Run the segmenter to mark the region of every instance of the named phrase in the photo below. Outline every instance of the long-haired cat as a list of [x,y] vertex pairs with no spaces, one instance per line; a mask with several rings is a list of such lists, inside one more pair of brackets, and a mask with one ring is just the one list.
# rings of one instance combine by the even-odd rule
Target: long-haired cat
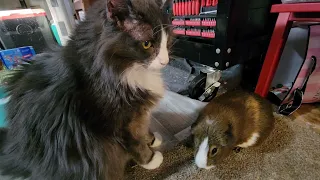
[[86,14],[86,20],[77,26],[67,45],[58,51],[39,55],[28,64],[24,65],[9,78],[7,90],[11,98],[7,105],[8,117],[8,128],[1,130],[1,138],[0,170],[7,174],[22,175],[28,177],[32,180],[90,180],[123,179],[125,166],[128,160],[132,159],[145,168],[152,169],[159,167],[163,159],[162,153],[153,151],[151,147],[155,137],[149,132],[150,111],[162,96],[165,91],[159,70],[169,62],[168,50],[170,35],[164,4],[168,4],[160,0],[99,0]]

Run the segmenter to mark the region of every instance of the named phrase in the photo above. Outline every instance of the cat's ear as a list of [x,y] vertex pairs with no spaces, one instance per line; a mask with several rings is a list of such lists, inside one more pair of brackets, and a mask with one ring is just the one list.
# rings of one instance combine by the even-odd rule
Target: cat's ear
[[107,17],[112,20],[119,21],[123,21],[129,16],[130,10],[129,8],[131,4],[130,5],[130,0],[107,0]]

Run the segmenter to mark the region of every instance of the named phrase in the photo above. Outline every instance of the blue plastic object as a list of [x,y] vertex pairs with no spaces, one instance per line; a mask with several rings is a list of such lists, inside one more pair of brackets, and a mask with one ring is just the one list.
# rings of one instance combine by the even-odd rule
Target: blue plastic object
[[35,55],[35,52],[32,46],[24,46],[26,47],[21,47],[12,49],[2,50],[0,52],[0,58],[6,68],[10,70],[12,69],[21,63],[21,59],[29,59]]
[[7,103],[9,99],[6,95],[3,87],[0,87],[0,127],[5,127],[6,125],[5,118],[6,120],[6,115],[5,104]]
[[58,32],[57,28],[55,24],[52,24],[51,27],[51,29],[56,40],[60,46],[62,46],[60,38]]

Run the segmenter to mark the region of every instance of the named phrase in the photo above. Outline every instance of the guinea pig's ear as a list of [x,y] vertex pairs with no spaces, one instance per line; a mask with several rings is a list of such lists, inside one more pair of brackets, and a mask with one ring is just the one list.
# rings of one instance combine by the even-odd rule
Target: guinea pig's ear
[[107,16],[109,20],[117,21],[121,21],[122,22],[129,16],[130,12],[131,1],[129,0],[107,0]]
[[195,133],[195,129],[197,124],[197,122],[196,122],[192,124],[191,127],[191,134],[194,134]]
[[223,137],[222,139],[221,137],[221,142],[220,142],[222,146],[228,146],[232,144],[233,144],[234,140],[234,137],[232,131],[232,125],[230,124],[228,124],[228,129],[224,132]]
[[191,126],[191,130],[190,131],[191,135],[195,135],[197,130],[196,131],[196,126]]
[[203,114],[199,114],[196,120],[191,126],[191,134],[194,134],[196,130],[196,128],[198,125],[202,120],[203,119],[205,118],[201,115]]

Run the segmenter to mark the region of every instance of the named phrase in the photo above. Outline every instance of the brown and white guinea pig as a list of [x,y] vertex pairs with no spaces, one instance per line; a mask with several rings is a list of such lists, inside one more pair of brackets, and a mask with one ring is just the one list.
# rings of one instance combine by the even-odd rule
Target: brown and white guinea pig
[[194,142],[195,152],[195,163],[199,168],[210,169],[227,157],[233,149],[237,147],[244,148],[260,144],[270,133],[274,126],[274,119],[272,105],[266,100],[254,94],[240,90],[235,90],[226,93],[214,99],[205,106],[205,108],[201,111],[197,120],[192,126],[192,134]]

